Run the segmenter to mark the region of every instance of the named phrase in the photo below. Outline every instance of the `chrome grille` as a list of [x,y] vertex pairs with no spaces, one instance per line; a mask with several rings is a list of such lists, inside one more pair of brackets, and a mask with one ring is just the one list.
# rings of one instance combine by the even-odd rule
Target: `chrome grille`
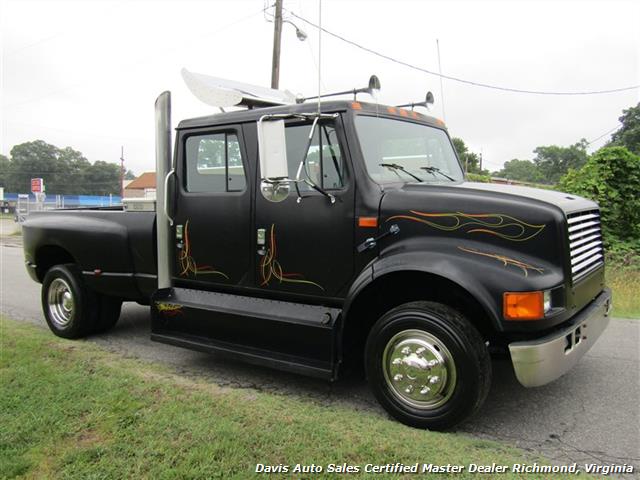
[[588,211],[578,212],[567,215],[572,277],[574,282],[601,265],[604,261],[604,254],[601,231],[600,220],[600,215],[598,210],[590,210]]

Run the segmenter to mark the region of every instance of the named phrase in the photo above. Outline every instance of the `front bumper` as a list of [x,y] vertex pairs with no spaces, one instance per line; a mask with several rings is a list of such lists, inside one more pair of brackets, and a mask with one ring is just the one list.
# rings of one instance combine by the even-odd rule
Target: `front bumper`
[[608,325],[611,306],[611,293],[610,289],[605,289],[595,300],[573,318],[568,325],[548,335],[534,340],[509,343],[509,348],[515,373],[518,380],[524,387],[534,387],[543,385],[557,379],[571,369],[594,344]]

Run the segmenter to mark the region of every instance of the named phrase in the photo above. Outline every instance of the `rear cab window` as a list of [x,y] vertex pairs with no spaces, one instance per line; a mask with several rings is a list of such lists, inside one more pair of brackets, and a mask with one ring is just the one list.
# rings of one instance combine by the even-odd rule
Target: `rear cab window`
[[185,144],[185,188],[187,192],[200,193],[204,192],[213,193],[240,192],[244,191],[246,187],[246,178],[240,146],[237,135],[234,131],[202,134],[194,134],[187,137]]

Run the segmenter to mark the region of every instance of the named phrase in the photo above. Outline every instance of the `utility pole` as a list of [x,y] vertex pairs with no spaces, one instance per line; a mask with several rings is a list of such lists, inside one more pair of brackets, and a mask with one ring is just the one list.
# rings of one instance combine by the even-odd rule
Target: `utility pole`
[[121,192],[120,190],[121,202],[123,198],[124,200],[124,177],[125,173],[124,160],[124,148],[125,147],[121,146],[121,155],[120,159],[121,161],[120,176],[120,180]]
[[275,5],[274,32],[272,67],[271,89],[278,89],[279,87],[280,54],[281,48],[282,16],[282,0],[276,0]]

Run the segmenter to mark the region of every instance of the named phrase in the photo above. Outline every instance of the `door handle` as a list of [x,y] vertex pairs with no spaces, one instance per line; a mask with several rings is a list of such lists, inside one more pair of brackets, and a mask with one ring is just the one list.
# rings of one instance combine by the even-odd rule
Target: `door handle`
[[258,249],[257,253],[263,257],[266,253],[266,247],[265,249],[266,241],[266,229],[264,228],[258,228],[257,231],[257,242]]

